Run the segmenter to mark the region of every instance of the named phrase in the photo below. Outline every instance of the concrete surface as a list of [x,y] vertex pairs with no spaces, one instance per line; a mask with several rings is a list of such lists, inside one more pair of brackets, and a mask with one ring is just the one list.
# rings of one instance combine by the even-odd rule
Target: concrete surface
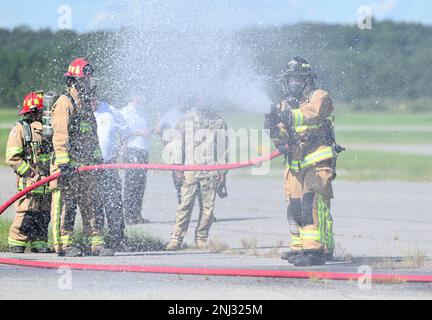
[[[378,299],[432,299],[432,286],[427,284],[374,284],[371,290],[361,290],[357,282],[280,279],[241,278],[144,274],[131,274],[104,272],[73,271],[72,291],[59,289],[58,283],[60,276],[56,270],[49,270],[8,266],[0,266],[0,287],[9,289],[0,291],[0,298],[7,299],[21,298],[30,299],[70,298],[87,299],[97,298],[168,299],[304,299],[336,298],[347,299],[355,298]],[[336,181],[334,186],[336,198],[332,203],[336,237],[336,254],[340,260],[354,258],[354,263],[337,262],[324,267],[325,270],[356,272],[359,265],[367,265],[375,272],[432,273],[432,266],[428,257],[432,255],[432,217],[429,203],[432,192],[432,183],[372,182],[344,182]],[[225,246],[229,249],[223,253],[199,252],[193,248],[194,231],[196,220],[192,221],[186,239],[189,249],[171,254],[163,252],[141,253],[125,253],[109,258],[84,257],[65,261],[99,263],[145,265],[162,265],[204,267],[272,268],[283,269],[292,267],[278,258],[277,253],[286,250],[289,240],[282,189],[282,180],[276,178],[233,176],[229,176],[228,185],[229,197],[216,203],[216,221],[211,228],[211,238],[215,249]],[[169,240],[175,217],[176,198],[170,174],[151,172],[149,178],[142,215],[152,223],[130,227],[149,232],[165,241]],[[7,198],[14,193],[13,176],[8,169],[0,169],[0,187],[2,197]],[[24,254],[25,259],[65,260],[54,255]],[[0,257],[15,257],[11,254],[3,253]],[[195,208],[194,219],[198,215]],[[12,216],[11,209],[7,215]],[[252,249],[245,250],[246,245]]]

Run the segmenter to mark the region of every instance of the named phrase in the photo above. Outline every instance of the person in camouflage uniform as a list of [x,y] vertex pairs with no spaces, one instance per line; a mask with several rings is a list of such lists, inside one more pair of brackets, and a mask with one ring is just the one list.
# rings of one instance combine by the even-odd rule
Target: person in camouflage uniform
[[[201,205],[197,226],[195,230],[195,241],[197,248],[202,249],[206,248],[210,228],[214,220],[214,208],[218,185],[225,184],[227,171],[187,171],[182,173],[181,200],[176,212],[176,221],[174,229],[171,235],[171,240],[165,250],[174,251],[180,249],[191,219],[195,198],[201,194],[202,207]],[[202,101],[197,100],[195,107],[190,110],[177,124],[177,128],[181,133],[181,145],[182,163],[188,165],[208,165],[227,162],[227,140],[226,135],[227,125],[220,116],[206,109]]]

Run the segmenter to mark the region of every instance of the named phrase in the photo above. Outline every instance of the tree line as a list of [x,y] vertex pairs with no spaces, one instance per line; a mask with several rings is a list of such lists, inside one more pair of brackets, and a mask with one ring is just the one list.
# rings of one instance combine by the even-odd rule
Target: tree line
[[[279,87],[272,81],[291,56],[299,55],[308,59],[315,68],[320,86],[330,90],[335,98],[340,101],[350,102],[363,99],[392,101],[401,100],[425,100],[432,98],[432,91],[430,85],[432,81],[432,26],[418,24],[383,21],[374,23],[372,29],[361,30],[353,25],[306,23],[276,27],[254,27],[241,30],[235,36],[236,41],[251,56],[256,72],[265,76],[268,81],[268,94],[275,99],[280,95]],[[108,51],[115,50],[114,33],[103,31],[80,34],[72,31],[63,31],[53,32],[49,30],[34,31],[25,27],[20,27],[12,30],[0,29],[0,106],[12,106],[18,104],[25,93],[31,88],[61,88],[64,83],[61,76],[69,62],[76,56],[85,56],[93,61],[97,61],[99,68],[109,65],[109,58],[103,59]]]

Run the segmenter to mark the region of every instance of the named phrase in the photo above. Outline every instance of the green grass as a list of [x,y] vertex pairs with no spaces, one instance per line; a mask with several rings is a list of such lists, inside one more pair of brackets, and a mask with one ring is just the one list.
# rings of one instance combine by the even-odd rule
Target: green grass
[[[416,113],[398,112],[394,113],[386,112],[348,112],[335,110],[336,120],[336,127],[339,125],[376,125],[397,126],[401,125],[408,126],[425,126],[432,125],[432,113]],[[221,114],[226,120],[228,124],[231,128],[262,128],[264,120],[264,115],[245,111],[246,112],[234,112]]]
[[336,132],[337,142],[342,145],[347,144],[403,144],[407,145],[414,144],[432,144],[432,132],[405,132],[401,131],[395,132],[383,132],[351,131],[340,131]]
[[[367,180],[406,181],[432,182],[432,160],[430,156],[421,156],[389,152],[357,151],[348,151],[340,154],[337,161],[337,166],[338,180],[361,181]],[[249,168],[231,171],[230,175],[247,178],[270,178],[283,179],[283,174],[285,166],[283,158],[279,157],[271,161],[269,174],[259,176],[251,176],[251,169]]]
[[1,129],[0,127],[0,166],[4,166],[5,164],[5,157],[7,141],[10,129]]
[[13,222],[8,219],[2,218],[0,218],[0,252],[3,252],[8,251],[8,240],[9,230],[12,223]]
[[340,178],[348,180],[395,180],[418,181],[432,181],[432,160],[430,156],[424,156],[412,155],[390,152],[354,151],[342,153],[338,159],[337,167],[340,172]]
[[17,120],[18,116],[17,115],[17,109],[11,108],[0,108],[0,124],[3,123],[13,123]]
[[[342,173],[340,178],[347,179],[373,179],[426,180],[430,181],[430,169],[431,157],[371,151],[353,151],[349,150],[340,156],[338,166]],[[338,111],[336,122],[336,129],[338,124],[347,126],[351,125],[394,126],[432,126],[432,113],[409,113],[405,112],[383,113],[372,112],[368,113]],[[337,131],[337,139],[339,144],[346,145],[359,143],[364,144],[432,144],[432,132],[409,132],[405,131],[387,132],[357,131]],[[222,115],[226,120],[229,127],[234,129],[245,128],[262,128],[264,118],[262,114],[246,112],[230,112]],[[6,143],[9,129],[0,129],[0,165],[5,165],[4,158]],[[160,162],[161,144],[157,139],[153,139],[150,162]],[[16,117],[15,110],[7,109],[0,109],[0,119],[9,119],[13,121]],[[283,166],[281,159],[276,159],[271,164],[274,174],[279,176],[279,172]],[[250,174],[250,170],[242,170],[239,175]],[[404,166],[408,162],[411,166]],[[382,160],[386,158],[392,160]]]
[[[432,144],[432,132],[427,132],[415,131],[415,126],[432,126],[432,113],[360,113],[351,112],[337,114],[336,123],[336,134],[338,143],[343,144],[356,144],[354,143],[369,144]],[[223,114],[230,128],[237,129],[243,128],[250,129],[261,129],[263,126],[264,116],[259,114],[243,112],[245,113],[235,113]],[[414,127],[412,131],[363,131],[359,130],[351,131],[337,131],[337,125],[350,126],[391,126],[396,128],[401,125]]]
[[343,112],[336,110],[336,125],[390,125],[394,126],[401,125],[410,125],[414,126],[419,125],[423,126],[430,125],[432,126],[432,113],[407,113],[403,112],[393,113],[387,112],[383,113],[375,112]]

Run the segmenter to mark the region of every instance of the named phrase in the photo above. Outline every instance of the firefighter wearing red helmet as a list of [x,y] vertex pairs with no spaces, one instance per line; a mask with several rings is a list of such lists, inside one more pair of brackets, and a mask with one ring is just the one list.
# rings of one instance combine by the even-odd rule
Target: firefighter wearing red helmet
[[[6,163],[13,168],[17,176],[17,189],[20,191],[34,183],[49,175],[49,170],[51,146],[49,141],[45,140],[42,133],[42,122],[43,96],[42,92],[31,92],[25,96],[23,104],[18,114],[23,118],[17,122],[10,132],[7,144],[6,155]],[[51,198],[48,186],[40,186],[24,197],[20,198],[15,205],[16,211],[16,215],[10,230],[8,241],[11,253],[23,253],[28,245],[32,252],[41,253],[50,253],[47,243],[48,237],[48,227],[50,220],[50,208]]]
[[[98,164],[102,163],[102,157],[97,134],[97,124],[92,110],[91,99],[95,89],[93,82],[93,68],[86,59],[78,58],[70,64],[67,71],[64,75],[66,79],[67,89],[59,98],[53,107],[51,120],[53,131],[53,159],[51,167],[51,174],[62,173],[58,180],[51,183],[52,197],[51,217],[53,229],[54,248],[59,256],[81,256],[87,253],[91,255],[113,255],[112,250],[106,249],[104,245],[103,234],[103,213],[99,204],[101,200],[98,188],[98,176],[96,172],[89,172],[77,173],[76,168],[80,166]],[[73,246],[72,239],[74,228],[74,223],[78,206],[82,216],[84,237],[89,245],[85,248],[78,248]]]

